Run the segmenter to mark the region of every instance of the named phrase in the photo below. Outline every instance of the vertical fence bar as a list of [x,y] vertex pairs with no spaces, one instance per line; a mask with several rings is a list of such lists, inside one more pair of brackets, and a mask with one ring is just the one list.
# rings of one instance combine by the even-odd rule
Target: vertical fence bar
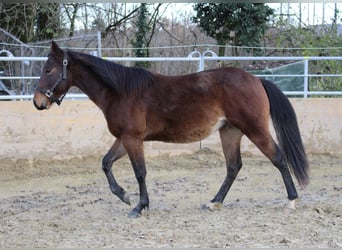
[[190,53],[189,52],[188,58],[193,58],[194,56],[198,56],[200,58],[197,72],[203,71],[204,67],[203,64],[204,66],[204,61],[203,57],[201,53],[195,49],[195,50]]
[[309,66],[309,59],[307,58],[305,59],[304,60],[304,98],[308,98],[308,93],[309,89],[308,84]]
[[102,51],[101,53],[102,48],[101,41],[101,32],[99,31],[97,32],[97,36],[98,50],[98,55],[101,59],[102,55]]
[[204,57],[202,53],[200,56],[199,71],[198,69],[199,72],[204,70]]

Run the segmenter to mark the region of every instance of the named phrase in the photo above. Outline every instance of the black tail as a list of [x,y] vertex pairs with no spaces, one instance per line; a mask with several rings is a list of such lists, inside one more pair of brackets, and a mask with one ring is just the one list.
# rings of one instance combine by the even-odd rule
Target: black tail
[[309,182],[309,167],[306,155],[302,141],[295,112],[289,100],[276,85],[272,82],[264,79],[260,79],[267,93],[270,104],[270,112],[277,138],[281,148],[285,154],[288,163],[298,182],[302,186],[306,186]]

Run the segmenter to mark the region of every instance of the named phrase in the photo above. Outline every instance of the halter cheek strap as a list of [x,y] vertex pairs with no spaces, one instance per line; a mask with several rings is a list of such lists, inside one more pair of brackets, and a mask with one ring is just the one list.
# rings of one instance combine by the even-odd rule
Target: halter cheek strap
[[63,70],[62,73],[60,73],[59,77],[51,89],[45,90],[40,90],[41,93],[48,97],[51,101],[57,103],[55,104],[60,105],[62,101],[66,94],[66,92],[63,94],[58,98],[57,99],[54,95],[54,91],[63,80],[67,80],[67,67],[68,65],[67,54],[68,53],[64,52],[63,66]]

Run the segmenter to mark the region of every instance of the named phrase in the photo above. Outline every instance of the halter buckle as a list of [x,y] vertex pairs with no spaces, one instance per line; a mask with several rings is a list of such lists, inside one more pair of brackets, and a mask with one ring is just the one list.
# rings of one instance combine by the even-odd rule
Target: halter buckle
[[44,94],[49,98],[51,98],[51,97],[53,94],[54,93],[50,90],[46,90]]

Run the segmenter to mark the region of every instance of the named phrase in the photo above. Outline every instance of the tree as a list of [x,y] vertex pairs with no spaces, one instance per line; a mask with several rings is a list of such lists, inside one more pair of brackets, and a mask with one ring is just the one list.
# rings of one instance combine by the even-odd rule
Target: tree
[[[289,50],[284,49],[285,55],[296,56],[305,56],[309,57],[316,56],[341,56],[342,37],[337,32],[333,19],[331,24],[311,26],[307,25],[304,27],[292,25],[282,21],[282,23],[278,24],[283,29],[278,29],[277,33],[272,37],[272,41],[275,43],[274,46],[284,48],[293,48]],[[327,75],[341,74],[342,64],[341,60],[311,60],[309,68],[309,74]],[[321,77],[310,77],[309,86],[309,90],[322,91],[342,91],[342,83],[338,77]]]
[[16,37],[20,40],[25,43],[41,40],[50,39],[55,37],[59,35],[58,33],[60,30],[59,13],[60,9],[59,4],[43,3],[38,3],[20,4],[0,4],[0,27]]
[[[147,8],[146,3],[141,3],[139,13],[137,24],[137,31],[135,37],[135,41],[132,42],[133,47],[135,48],[134,52],[137,57],[146,57],[147,55],[147,50],[146,52],[147,46],[146,39],[146,35],[150,29],[147,22],[148,11]],[[136,66],[142,67],[146,67],[148,66],[148,62],[136,62]]]
[[[135,48],[134,52],[137,57],[149,57],[149,50],[148,48],[157,29],[156,28],[160,18],[159,14],[159,10],[162,4],[160,3],[155,6],[153,10],[152,14],[150,14],[147,8],[147,3],[141,3],[137,22],[136,27],[137,25],[137,30],[134,41],[132,41],[132,44]],[[149,62],[137,62],[135,66],[142,67],[149,67]]]
[[59,4],[53,3],[38,3],[37,9],[36,28],[36,33],[35,40],[50,40],[59,36],[60,28],[59,15],[60,17],[60,9]]
[[25,43],[32,41],[34,36],[35,12],[35,4],[21,4],[17,3],[15,4],[1,4],[0,19],[0,27],[7,31],[16,37],[20,40]]
[[67,36],[71,37],[73,36],[75,29],[75,23],[78,11],[80,9],[81,5],[78,3],[72,3],[68,4],[63,4],[65,11],[66,14],[70,22],[69,33],[69,35]]
[[255,47],[260,46],[260,41],[267,27],[267,22],[274,11],[269,7],[260,3],[253,4],[247,3],[199,3],[194,5],[194,9],[197,13],[192,19],[194,23],[198,23],[199,25],[207,35],[215,39],[220,46],[219,53],[220,56],[224,56],[225,52],[225,45],[228,43],[233,46],[233,55],[238,56],[237,46],[248,46]]

